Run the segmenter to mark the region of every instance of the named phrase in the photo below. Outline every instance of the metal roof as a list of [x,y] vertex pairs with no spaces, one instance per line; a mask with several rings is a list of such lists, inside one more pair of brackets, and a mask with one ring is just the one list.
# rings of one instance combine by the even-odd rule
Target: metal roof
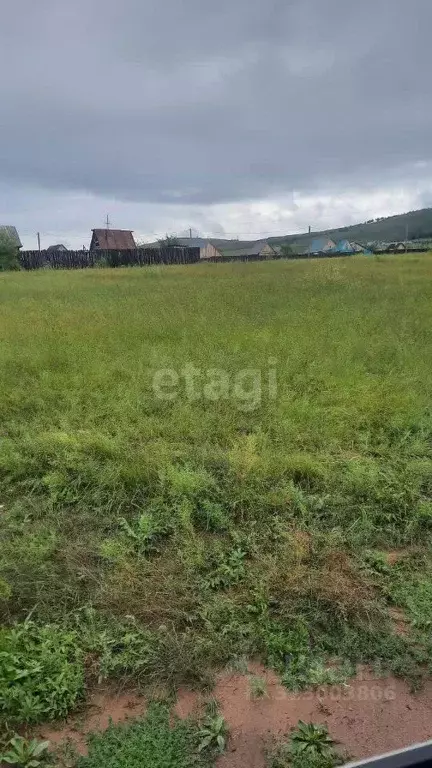
[[179,238],[175,238],[177,244],[186,247],[194,247],[203,248],[207,246],[211,241],[210,239],[206,238]]
[[63,244],[53,244],[55,245],[51,245],[46,249],[48,253],[59,252],[64,252],[68,250]]
[[99,248],[105,250],[122,250],[135,249],[136,246],[132,231],[128,230],[102,229],[93,229],[93,234],[97,239]]
[[270,245],[266,240],[256,241],[236,241],[226,242],[222,244],[218,244],[218,241],[212,241],[212,242],[219,252],[225,256],[230,257],[246,256],[259,255],[265,246]]

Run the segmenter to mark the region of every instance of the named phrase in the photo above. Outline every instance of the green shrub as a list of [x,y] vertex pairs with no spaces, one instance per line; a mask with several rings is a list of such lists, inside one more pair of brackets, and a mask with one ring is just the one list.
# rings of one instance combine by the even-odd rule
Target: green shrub
[[18,256],[18,249],[14,240],[8,235],[3,232],[0,232],[0,271],[20,270],[20,266]]
[[199,732],[200,741],[198,749],[200,753],[205,750],[217,750],[218,753],[224,753],[229,734],[227,725],[223,717],[220,714],[216,713],[215,714],[207,716],[201,725]]
[[45,762],[49,745],[49,741],[40,741],[36,739],[27,740],[26,738],[15,735],[7,745],[8,749],[3,755],[0,755],[0,761],[11,765],[15,765],[19,768],[37,768]]
[[54,625],[38,626],[30,621],[7,629],[0,629],[0,718],[9,722],[20,722],[33,723],[48,719],[52,720],[66,716],[75,705],[84,692],[84,672],[81,652],[78,646],[78,638],[76,632],[69,632]]
[[343,760],[334,747],[335,742],[330,736],[327,728],[323,725],[299,721],[297,728],[292,731],[288,739],[276,741],[268,751],[267,758],[268,768],[333,768],[342,764]]
[[334,757],[334,740],[330,737],[326,726],[299,721],[297,728],[292,732],[290,737],[293,755],[297,756],[312,757],[317,756],[330,757]]

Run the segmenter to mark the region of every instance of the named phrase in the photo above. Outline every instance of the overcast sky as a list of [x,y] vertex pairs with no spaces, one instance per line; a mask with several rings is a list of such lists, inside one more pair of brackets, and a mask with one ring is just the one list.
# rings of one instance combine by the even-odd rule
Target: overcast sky
[[17,225],[26,247],[35,247],[37,229],[45,246],[61,241],[70,246],[89,245],[90,229],[101,226],[108,212],[113,227],[132,229],[145,240],[167,232],[184,233],[190,226],[197,235],[256,237],[351,223],[432,204],[432,93],[431,60],[432,0],[145,0],[2,0],[0,36],[0,223]]

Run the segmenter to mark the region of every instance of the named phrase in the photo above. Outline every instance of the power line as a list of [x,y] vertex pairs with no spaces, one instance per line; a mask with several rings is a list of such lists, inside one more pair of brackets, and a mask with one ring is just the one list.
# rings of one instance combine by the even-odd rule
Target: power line
[[[235,231],[212,232],[205,235],[207,237],[223,237],[226,235],[242,236],[257,235],[267,235],[269,236],[281,234],[304,234],[304,232],[298,233],[287,233],[287,228],[278,230],[272,229],[266,230],[241,232],[237,230]],[[89,237],[92,229],[79,231],[62,229],[56,230],[41,230],[41,235],[46,236],[56,236],[60,234],[67,234],[76,237],[82,237],[87,234]],[[166,236],[166,230],[158,232],[150,231],[147,235],[162,236]],[[24,235],[32,235],[35,231],[19,228],[20,233]],[[106,228],[111,228],[111,222],[108,216],[104,223]],[[200,231],[192,228],[188,228],[188,232],[189,238],[191,233]],[[134,231],[139,231],[135,229]]]
[[[226,239],[253,238],[275,237],[279,236],[298,237],[308,233],[306,232],[292,233],[281,230],[280,232],[243,233],[238,232],[234,233],[210,233],[200,234],[192,237],[207,239]],[[48,232],[40,231],[41,238],[49,238],[56,239],[60,238],[67,239],[91,239],[91,232],[82,232],[66,231]],[[167,232],[153,233],[141,233],[135,230],[136,236],[156,239],[165,237]],[[27,232],[23,230],[19,230],[20,235],[24,237],[33,237],[35,232]],[[190,239],[190,235],[179,235],[175,235],[185,239]]]
[[[199,230],[195,230],[196,236],[205,239],[223,240],[246,239],[264,239],[277,236],[298,237],[308,233],[303,231],[295,233],[287,231],[288,227],[280,230],[267,230],[242,232],[236,231],[210,232],[205,232],[205,234],[199,234]],[[71,230],[64,230],[48,231],[39,232],[40,238],[70,241],[83,241],[88,240],[91,236],[91,231],[89,230],[78,232]],[[156,232],[141,232],[135,230],[137,240],[141,239],[152,243],[152,239],[160,239],[166,237],[166,231]],[[34,236],[34,231],[19,229],[21,236],[27,239]],[[106,230],[110,230],[111,224],[108,214],[104,223]],[[192,228],[188,228],[188,237],[191,238],[193,234]],[[177,235],[180,237],[185,237],[185,235]]]

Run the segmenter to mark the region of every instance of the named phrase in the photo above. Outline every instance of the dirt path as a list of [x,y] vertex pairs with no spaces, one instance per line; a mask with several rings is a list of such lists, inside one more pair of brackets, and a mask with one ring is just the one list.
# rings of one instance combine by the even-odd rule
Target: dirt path
[[[219,703],[231,733],[227,752],[219,760],[217,768],[265,768],[264,745],[271,737],[284,735],[297,725],[299,719],[326,724],[332,736],[340,742],[342,748],[350,758],[368,757],[432,738],[432,681],[420,694],[411,694],[406,684],[394,678],[377,679],[365,669],[347,686],[324,687],[320,690],[294,694],[284,688],[274,673],[254,663],[249,668],[251,673],[266,680],[266,695],[256,700],[251,695],[250,676],[224,673],[219,675],[212,695]],[[38,734],[58,745],[68,737],[82,755],[86,750],[85,734],[106,728],[111,717],[114,723],[145,713],[146,701],[134,693],[117,696],[101,691],[92,696],[88,710],[82,718],[75,719],[62,729],[42,728]],[[204,700],[200,694],[181,689],[175,709],[181,718],[202,710]]]
[[281,736],[297,725],[299,719],[309,722],[326,723],[333,738],[339,742],[350,758],[369,757],[432,738],[432,686],[420,695],[411,695],[406,684],[393,678],[376,679],[365,673],[347,687],[339,686],[293,695],[281,685],[274,673],[258,668],[255,673],[266,679],[268,697],[257,700],[251,699],[249,682],[244,676],[222,677],[218,682],[214,695],[221,704],[223,713],[231,728],[231,738],[228,752],[220,759],[219,768],[239,768],[246,765],[250,768],[264,768],[265,764],[263,747],[272,735]]

